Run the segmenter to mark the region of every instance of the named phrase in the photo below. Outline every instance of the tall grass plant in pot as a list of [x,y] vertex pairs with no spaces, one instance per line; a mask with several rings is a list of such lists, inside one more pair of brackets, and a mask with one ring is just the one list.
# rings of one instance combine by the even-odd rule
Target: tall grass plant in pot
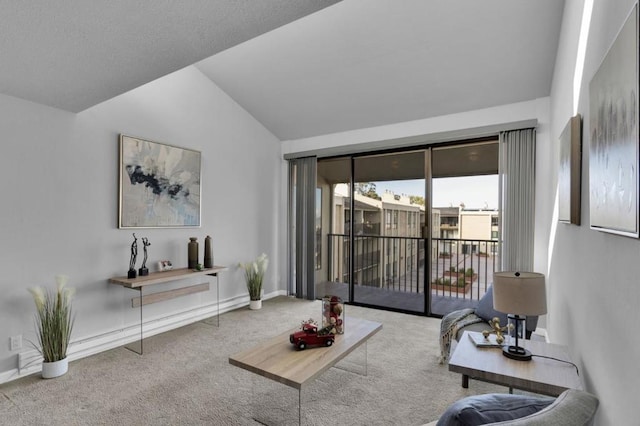
[[29,291],[32,295],[36,306],[36,314],[35,318],[37,337],[37,344],[31,343],[43,356],[42,378],[51,378],[60,376],[66,373],[68,369],[67,351],[74,322],[71,304],[75,290],[66,286],[69,277],[58,274],[55,278],[57,287],[55,293],[43,287],[30,288]]
[[262,300],[262,288],[264,275],[267,269],[268,263],[268,259],[266,254],[262,253],[255,261],[246,263],[240,263],[239,266],[244,269],[246,285],[249,293],[250,301],[250,309],[260,309]]

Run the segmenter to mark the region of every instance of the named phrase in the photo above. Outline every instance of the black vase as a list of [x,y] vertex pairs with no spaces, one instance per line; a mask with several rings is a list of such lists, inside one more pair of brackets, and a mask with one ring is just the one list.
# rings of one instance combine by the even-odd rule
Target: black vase
[[210,236],[206,236],[205,240],[204,257],[204,267],[207,268],[212,268],[213,266],[213,258],[211,244],[211,238]]
[[190,237],[190,241],[188,244],[188,269],[196,269],[198,262],[199,253],[198,255],[199,245],[196,237]]

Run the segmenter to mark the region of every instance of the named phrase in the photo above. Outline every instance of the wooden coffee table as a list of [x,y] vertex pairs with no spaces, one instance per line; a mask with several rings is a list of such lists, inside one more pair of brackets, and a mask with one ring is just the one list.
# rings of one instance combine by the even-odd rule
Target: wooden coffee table
[[534,356],[531,361],[516,361],[503,356],[501,348],[479,348],[474,345],[465,330],[449,361],[449,371],[462,374],[462,386],[467,389],[469,377],[475,379],[522,390],[552,396],[556,396],[568,389],[582,389],[582,382],[573,364],[543,357],[549,357],[571,362],[566,346],[539,341],[525,340],[520,340],[519,344],[532,352]]
[[[368,339],[382,329],[382,324],[359,318],[345,317],[345,334],[337,335],[335,341],[331,347],[310,348],[302,351],[296,349],[289,341],[289,335],[299,329],[291,330],[264,341],[251,348],[229,357],[229,363],[233,365],[278,382],[298,390],[298,424],[301,420],[302,400],[301,394],[302,389],[325,371],[333,366],[361,345],[366,345]],[[365,375],[366,373],[366,355],[365,357]]]

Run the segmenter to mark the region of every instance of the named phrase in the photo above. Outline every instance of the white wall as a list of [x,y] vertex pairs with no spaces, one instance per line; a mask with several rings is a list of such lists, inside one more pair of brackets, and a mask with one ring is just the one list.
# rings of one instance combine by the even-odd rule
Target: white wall
[[[110,277],[127,275],[132,231],[117,229],[118,195],[118,137],[121,133],[202,151],[202,227],[195,229],[139,229],[135,235],[148,237],[150,242],[148,267],[154,268],[156,260],[171,259],[177,267],[186,266],[188,238],[199,237],[202,257],[204,236],[212,235],[214,263],[232,267],[220,276],[220,296],[226,307],[247,302],[243,275],[233,266],[265,252],[273,262],[265,282],[265,294],[286,288],[279,280],[278,238],[280,219],[280,196],[274,188],[281,188],[279,141],[193,66],[189,67],[76,115],[0,94],[0,127],[3,139],[0,172],[3,183],[0,216],[0,295],[0,382],[17,378],[18,351],[9,351],[9,336],[19,335],[35,341],[33,326],[34,305],[26,288],[36,285],[54,285],[54,275],[61,272],[70,276],[69,285],[78,289],[73,307],[77,315],[70,352],[74,353],[74,346],[91,346],[90,341],[100,341],[102,346],[121,343],[122,336],[135,330],[138,312],[130,307],[131,291],[108,283]],[[145,307],[145,319],[186,318],[212,309],[215,291],[205,292]],[[196,283],[187,282],[166,284],[160,288]],[[23,352],[31,349],[25,341]],[[172,326],[170,319],[164,325]]]
[[337,133],[301,139],[284,141],[282,145],[283,154],[287,154],[326,149],[335,149],[352,146],[358,149],[382,149],[404,143],[409,138],[409,143],[418,144],[425,140],[431,142],[478,136],[475,132],[481,132],[490,126],[494,130],[487,130],[495,135],[495,128],[518,128],[509,125],[515,123],[536,119],[540,113],[540,109],[547,110],[547,98],[448,115],[381,126]]
[[557,141],[562,130],[574,113],[573,98],[579,99],[577,111],[583,116],[583,133],[581,226],[551,223],[549,252],[551,257],[548,281],[549,301],[548,330],[551,340],[568,344],[574,359],[578,362],[586,389],[598,396],[600,403],[595,424],[607,425],[637,424],[637,394],[635,381],[640,375],[638,360],[640,341],[636,333],[640,320],[640,261],[640,240],[589,230],[589,173],[588,169],[589,123],[589,83],[635,2],[634,0],[595,0],[585,56],[583,77],[577,92],[573,91],[577,49],[585,0],[566,0],[562,30],[551,95],[552,140],[556,146],[549,162],[554,178],[550,193],[556,192],[558,156]]

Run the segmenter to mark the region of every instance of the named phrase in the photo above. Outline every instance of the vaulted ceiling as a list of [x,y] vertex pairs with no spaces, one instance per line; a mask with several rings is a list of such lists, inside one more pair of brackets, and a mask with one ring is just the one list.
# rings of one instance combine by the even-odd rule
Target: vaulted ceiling
[[6,94],[73,112],[78,112],[180,69],[335,3],[340,0],[175,0],[169,1],[147,0],[116,0],[94,1],[79,0],[35,1],[1,0],[0,5],[0,93]]
[[152,0],[89,2],[81,0],[66,0],[58,2],[31,2],[3,1],[0,34],[0,92],[76,113],[181,68],[193,64],[282,141],[425,118],[529,100],[549,96],[564,5],[563,0],[321,0],[214,0],[159,2]]

